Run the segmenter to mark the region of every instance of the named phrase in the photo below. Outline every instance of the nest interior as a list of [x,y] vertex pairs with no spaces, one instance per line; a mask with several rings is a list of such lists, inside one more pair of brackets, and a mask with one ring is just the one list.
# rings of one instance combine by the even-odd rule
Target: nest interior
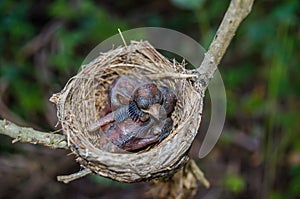
[[[149,180],[154,178],[167,176],[172,174],[187,162],[188,158],[188,151],[196,135],[201,120],[203,93],[199,93],[194,89],[195,83],[190,80],[191,75],[185,70],[184,66],[175,61],[171,61],[163,56],[157,51],[146,41],[135,42],[133,41],[130,45],[114,49],[105,53],[100,53],[98,57],[88,64],[83,66],[82,69],[76,76],[72,77],[61,92],[53,95],[52,100],[56,103],[58,110],[58,118],[67,137],[70,148],[77,156],[76,160],[84,167],[89,169],[99,175],[123,182],[135,182]],[[147,78],[159,85],[163,85],[172,89],[177,94],[177,103],[172,118],[174,122],[172,131],[163,141],[148,149],[134,153],[115,153],[109,152],[97,147],[97,141],[100,136],[90,132],[86,129],[99,118],[99,113],[104,107],[107,100],[107,91],[112,82],[117,78],[124,75],[142,79]]]

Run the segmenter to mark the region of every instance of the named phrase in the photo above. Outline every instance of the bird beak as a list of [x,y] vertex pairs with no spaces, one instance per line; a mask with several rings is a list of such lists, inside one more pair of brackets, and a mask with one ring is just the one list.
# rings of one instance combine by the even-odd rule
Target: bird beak
[[151,105],[149,109],[143,112],[145,112],[151,114],[155,119],[159,120],[160,118],[160,111],[161,105],[159,104],[153,104],[155,105]]

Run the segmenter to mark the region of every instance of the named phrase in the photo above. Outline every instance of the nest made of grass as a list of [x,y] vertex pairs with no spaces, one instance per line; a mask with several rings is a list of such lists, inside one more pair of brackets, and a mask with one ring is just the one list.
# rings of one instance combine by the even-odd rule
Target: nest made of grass
[[[56,103],[58,110],[58,117],[71,149],[77,156],[76,160],[84,167],[89,169],[99,175],[123,182],[135,182],[148,180],[154,178],[167,176],[172,174],[187,162],[188,158],[188,151],[196,135],[201,119],[203,94],[196,92],[193,86],[195,83],[190,80],[191,75],[185,70],[184,66],[174,61],[170,61],[153,48],[146,40],[139,42],[133,42],[127,46],[114,49],[105,53],[100,53],[98,57],[88,64],[83,66],[82,69],[76,76],[72,77],[61,92],[53,95],[52,101]],[[98,139],[102,138],[91,133],[86,129],[99,118],[99,112],[104,107],[107,100],[107,91],[112,82],[117,78],[124,75],[143,79],[147,78],[159,85],[164,85],[175,91],[178,100],[172,116],[174,122],[173,129],[168,137],[161,142],[145,150],[134,153],[113,153],[105,151],[97,146]]]

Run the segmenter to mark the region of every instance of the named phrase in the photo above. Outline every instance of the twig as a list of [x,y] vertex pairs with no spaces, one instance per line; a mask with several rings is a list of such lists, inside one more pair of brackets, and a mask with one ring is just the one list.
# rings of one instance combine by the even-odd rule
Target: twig
[[254,0],[231,0],[230,4],[227,11],[209,48],[205,55],[204,59],[201,65],[197,70],[200,74],[200,78],[206,83],[205,87],[207,86],[214,73],[217,69],[217,67],[225,53],[236,31],[240,24],[246,17],[251,11]]
[[120,36],[125,47],[127,47],[127,45],[122,33],[119,27],[118,29],[118,33],[119,31]]
[[191,158],[190,163],[191,169],[196,178],[203,184],[205,188],[209,188],[210,186],[210,185],[209,181],[205,178],[204,174],[197,165],[195,161],[192,159]]
[[11,142],[13,143],[20,142],[27,142],[33,144],[38,144],[46,146],[52,148],[57,149],[61,148],[64,149],[68,149],[66,139],[64,135],[49,133],[38,131],[31,128],[27,128],[18,126],[13,123],[6,120],[0,120],[0,134],[6,135],[15,139]]
[[92,173],[91,170],[87,169],[84,169],[76,173],[68,175],[58,176],[57,175],[57,180],[61,182],[68,183],[72,181],[80,178]]

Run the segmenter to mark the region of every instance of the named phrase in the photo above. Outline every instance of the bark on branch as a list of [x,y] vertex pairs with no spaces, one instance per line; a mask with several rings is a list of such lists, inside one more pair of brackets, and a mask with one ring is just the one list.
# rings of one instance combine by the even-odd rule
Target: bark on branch
[[6,135],[12,138],[14,138],[12,142],[12,143],[21,142],[25,142],[33,144],[37,144],[44,145],[44,146],[56,149],[68,149],[67,144],[66,137],[63,135],[38,131],[31,128],[27,128],[18,126],[13,123],[6,120],[0,120],[0,134]]
[[251,11],[254,0],[232,0],[225,15],[207,52],[206,53],[201,66],[197,69],[200,74],[200,79],[207,84],[203,86],[207,86],[209,82],[217,68],[227,49],[240,24],[247,16]]

